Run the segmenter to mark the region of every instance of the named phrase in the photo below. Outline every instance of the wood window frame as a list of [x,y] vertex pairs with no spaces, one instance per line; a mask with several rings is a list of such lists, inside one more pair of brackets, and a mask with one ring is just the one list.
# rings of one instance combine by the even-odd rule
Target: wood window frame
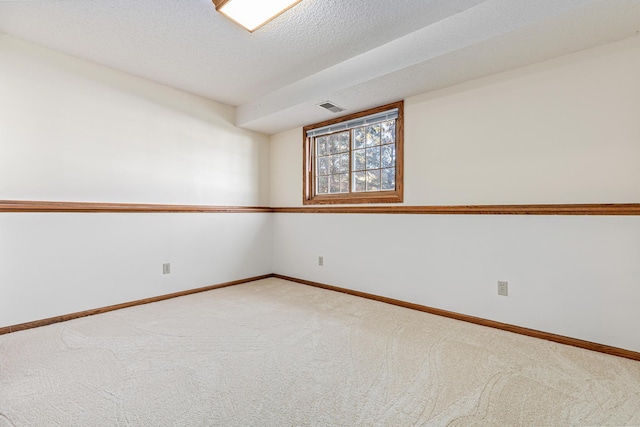
[[[399,101],[338,118],[325,121],[303,127],[303,205],[324,204],[351,204],[374,203],[403,203],[404,154],[404,101]],[[359,118],[393,109],[397,109],[395,148],[396,152],[395,167],[395,190],[388,190],[361,192],[354,192],[334,194],[315,194],[315,156],[313,152],[312,137],[307,137],[307,131]],[[349,180],[353,179],[350,166]]]

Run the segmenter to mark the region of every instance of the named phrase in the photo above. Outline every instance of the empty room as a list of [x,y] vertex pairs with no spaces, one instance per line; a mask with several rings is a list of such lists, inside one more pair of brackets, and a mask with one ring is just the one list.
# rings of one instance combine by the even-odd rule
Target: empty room
[[0,0],[0,426],[640,426],[640,0],[212,0]]

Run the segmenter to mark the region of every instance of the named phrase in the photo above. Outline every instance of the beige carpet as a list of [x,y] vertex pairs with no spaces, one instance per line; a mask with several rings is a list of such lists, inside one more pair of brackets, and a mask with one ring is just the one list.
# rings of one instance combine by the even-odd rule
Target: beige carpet
[[259,281],[6,335],[0,337],[0,426],[393,426],[640,425],[640,363],[530,338],[277,279]]

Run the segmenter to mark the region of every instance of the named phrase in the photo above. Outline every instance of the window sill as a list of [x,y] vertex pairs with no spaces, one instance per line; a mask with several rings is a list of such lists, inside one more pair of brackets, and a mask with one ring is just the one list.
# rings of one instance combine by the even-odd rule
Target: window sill
[[403,202],[403,196],[401,191],[385,191],[385,192],[345,194],[322,195],[303,200],[303,205],[330,204],[343,204],[384,203],[399,203]]

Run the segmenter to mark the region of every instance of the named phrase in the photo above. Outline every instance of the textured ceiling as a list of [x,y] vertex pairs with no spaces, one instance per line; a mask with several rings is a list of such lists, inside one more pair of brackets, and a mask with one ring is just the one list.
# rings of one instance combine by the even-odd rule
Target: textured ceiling
[[269,134],[333,117],[315,104],[331,100],[351,112],[634,35],[640,30],[640,0],[306,0],[251,35],[217,13],[209,0],[0,0],[0,31],[41,45],[237,107],[237,125]]

